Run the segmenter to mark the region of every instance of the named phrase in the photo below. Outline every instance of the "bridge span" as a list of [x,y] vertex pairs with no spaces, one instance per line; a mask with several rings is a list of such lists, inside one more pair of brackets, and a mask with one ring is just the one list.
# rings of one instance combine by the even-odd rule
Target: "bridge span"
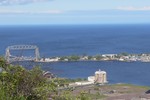
[[[35,45],[14,45],[12,46],[8,46],[6,49],[5,58],[8,63],[10,63],[16,61],[38,61],[40,58],[39,48]],[[11,54],[11,50],[14,50],[12,51],[17,50],[18,52],[18,50],[22,51],[20,50],[34,50],[34,53],[35,57],[28,56],[30,57],[26,56],[21,56],[23,55],[18,56],[14,56]]]

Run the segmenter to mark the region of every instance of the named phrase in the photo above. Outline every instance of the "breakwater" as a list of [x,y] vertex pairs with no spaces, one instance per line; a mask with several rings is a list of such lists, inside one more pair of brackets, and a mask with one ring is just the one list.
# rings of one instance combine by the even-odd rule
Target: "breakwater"
[[145,53],[139,54],[131,54],[125,53],[122,53],[118,54],[100,54],[93,56],[84,55],[80,56],[76,55],[66,56],[56,57],[42,58],[37,62],[51,62],[66,61],[120,61],[131,62],[135,61],[146,62],[150,62],[150,54]]

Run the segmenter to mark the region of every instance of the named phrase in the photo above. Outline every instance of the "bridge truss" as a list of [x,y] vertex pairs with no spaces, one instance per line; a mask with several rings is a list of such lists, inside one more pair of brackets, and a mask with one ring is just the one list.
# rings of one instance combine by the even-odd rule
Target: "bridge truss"
[[[38,61],[40,58],[39,48],[37,46],[33,45],[14,45],[12,46],[8,46],[6,49],[5,58],[7,61],[7,62],[11,63],[9,62],[20,61],[28,61],[33,60],[31,61],[35,60],[33,61]],[[35,56],[36,57],[30,57],[19,55],[21,56],[15,56],[11,55],[11,50],[34,50]]]

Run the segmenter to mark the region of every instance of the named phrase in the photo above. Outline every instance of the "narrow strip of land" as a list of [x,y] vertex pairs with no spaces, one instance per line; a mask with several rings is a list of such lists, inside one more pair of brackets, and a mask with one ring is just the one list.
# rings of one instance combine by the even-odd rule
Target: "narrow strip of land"
[[150,54],[145,53],[141,54],[134,54],[123,53],[119,54],[100,54],[92,56],[88,55],[74,55],[68,56],[52,57],[46,58],[44,57],[39,60],[39,62],[50,62],[65,61],[117,61],[132,62],[138,61],[141,62],[150,62]]

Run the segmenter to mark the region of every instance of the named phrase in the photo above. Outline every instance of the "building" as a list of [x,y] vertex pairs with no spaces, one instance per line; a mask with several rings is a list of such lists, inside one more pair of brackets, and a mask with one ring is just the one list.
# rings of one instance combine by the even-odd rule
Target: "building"
[[92,82],[88,81],[84,81],[82,82],[75,82],[76,85],[86,85],[95,84]]
[[95,83],[101,83],[102,84],[107,83],[107,76],[105,71],[104,71],[98,70],[100,71],[96,71],[95,74]]
[[53,79],[51,78],[55,78],[55,76],[50,72],[48,71],[44,71],[46,72],[43,72],[43,76],[46,78]]
[[101,84],[107,83],[107,73],[104,71],[98,70],[100,71],[96,71],[95,73],[95,76],[90,76],[88,77],[88,81]]
[[89,76],[88,79],[88,81],[93,82],[94,84],[95,80],[95,76]]
[[88,81],[74,82],[76,83],[70,84],[71,86],[75,85],[80,86],[86,85],[97,84],[98,83],[99,84],[103,84],[107,83],[107,73],[104,71],[98,70],[100,71],[96,71],[94,76],[90,76],[88,77]]

